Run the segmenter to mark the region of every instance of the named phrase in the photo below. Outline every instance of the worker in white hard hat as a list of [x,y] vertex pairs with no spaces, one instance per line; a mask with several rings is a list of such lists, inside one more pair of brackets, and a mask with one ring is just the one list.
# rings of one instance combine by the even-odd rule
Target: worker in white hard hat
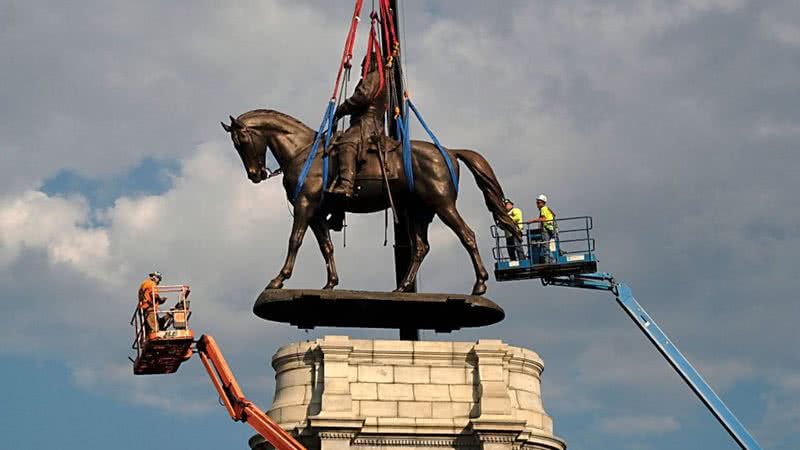
[[555,216],[553,212],[547,204],[547,196],[544,194],[539,194],[536,199],[536,204],[539,211],[539,217],[528,221],[528,223],[540,223],[542,245],[544,246],[543,253],[545,256],[544,264],[551,262],[550,253],[550,245],[551,241],[555,236],[556,225],[555,220]]

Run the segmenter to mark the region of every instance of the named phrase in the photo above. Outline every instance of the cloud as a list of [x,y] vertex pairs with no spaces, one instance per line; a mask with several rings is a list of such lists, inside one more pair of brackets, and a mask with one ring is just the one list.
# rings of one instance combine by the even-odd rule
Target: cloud
[[[112,361],[125,361],[126,345],[132,340],[126,323],[135,306],[135,286],[148,271],[158,268],[165,273],[167,282],[192,284],[196,290],[194,301],[204,312],[196,316],[196,326],[233,331],[227,338],[233,341],[264,334],[250,312],[254,294],[259,288],[251,282],[264,278],[259,237],[277,221],[285,221],[285,203],[276,193],[281,187],[274,183],[261,190],[253,189],[242,176],[234,150],[215,144],[200,146],[196,154],[184,162],[181,176],[176,175],[173,188],[161,196],[121,197],[109,208],[98,212],[100,226],[86,227],[93,213],[82,199],[51,196],[35,191],[28,191],[0,203],[0,229],[3,240],[1,256],[5,266],[3,284],[10,288],[10,298],[26,299],[15,307],[15,315],[2,315],[3,328],[0,338],[4,352],[34,353],[50,357],[64,351],[82,387],[101,379],[100,387],[114,393],[118,383],[137,383],[130,375],[130,365],[126,370]],[[271,253],[279,254],[279,239],[274,239]],[[146,394],[160,396],[165,390],[157,388]],[[92,330],[94,334],[79,338],[82,330]]]
[[[4,163],[0,170],[0,190],[25,190],[57,170],[70,169],[86,177],[112,177],[135,165],[144,156],[179,159],[192,149],[185,142],[201,142],[221,136],[218,121],[247,107],[300,105],[300,112],[320,114],[325,102],[317,93],[329,91],[329,68],[335,64],[343,31],[319,8],[293,2],[270,2],[252,1],[222,6],[208,4],[191,8],[165,8],[156,0],[133,3],[90,1],[75,9],[55,0],[34,5],[7,2],[0,6],[0,16],[5,17],[0,57],[16,67],[5,75],[0,94],[7,108],[0,109],[0,137],[4,150]],[[288,40],[297,28],[297,23],[312,31]],[[289,74],[275,68],[295,66]],[[320,56],[306,57],[312,50]]]
[[[187,415],[201,415],[217,410],[216,405],[212,402],[208,402],[208,395],[198,395],[198,385],[209,382],[190,372],[198,372],[198,367],[191,363],[185,364],[181,371],[180,377],[131,377],[131,363],[125,362],[107,364],[97,367],[78,367],[73,370],[73,380],[79,386],[87,390],[104,392],[117,400],[137,405],[153,408],[174,414]],[[187,389],[187,385],[194,388],[194,392]],[[187,391],[193,395],[186,395]]]
[[51,264],[69,263],[90,276],[97,276],[108,268],[102,265],[108,254],[109,239],[105,230],[88,227],[90,210],[82,198],[53,198],[37,191],[27,191],[18,197],[0,201],[0,238],[2,243],[0,261],[7,264],[18,257],[23,248],[43,249],[48,255]]
[[800,18],[800,9],[795,2],[785,1],[778,1],[767,7],[761,12],[760,21],[760,30],[766,37],[784,45],[792,47],[796,47],[800,46],[800,27],[797,25]]
[[[509,194],[530,217],[535,193],[547,192],[559,216],[593,214],[601,267],[631,284],[639,300],[721,394],[754,405],[747,420],[759,423],[758,436],[774,436],[776,448],[796,448],[796,355],[792,318],[800,314],[791,283],[795,256],[800,251],[797,167],[797,69],[793,2],[619,0],[610,2],[509,1],[501,8],[487,2],[403,3],[405,53],[410,93],[441,140],[448,146],[474,148],[486,155]],[[217,121],[249,109],[271,106],[316,126],[330,90],[351,2],[310,3],[258,1],[230,4],[199,2],[189,9],[165,6],[162,2],[90,2],[78,7],[57,2],[0,4],[0,57],[7,62],[0,94],[5,106],[0,112],[0,286],[4,292],[0,345],[4,353],[61,358],[72,367],[76,383],[113,398],[126,387],[137,393],[128,400],[168,409],[181,397],[201,414],[210,388],[194,366],[143,389],[124,367],[131,337],[124,325],[132,314],[135,285],[153,268],[194,287],[195,327],[216,335],[243,384],[266,404],[271,391],[268,358],[278,345],[331,332],[393,337],[391,332],[322,329],[307,334],[251,316],[253,298],[281,267],[291,221],[279,182],[251,186]],[[696,418],[696,401],[629,320],[602,294],[537,288],[518,282],[491,284],[489,294],[507,310],[504,324],[433,339],[495,337],[537,350],[547,362],[543,396],[561,434],[575,447],[600,448],[614,444],[630,429],[703,441],[709,431],[679,427],[675,417]],[[383,247],[383,215],[348,217],[347,248],[335,234],[342,287],[385,290],[393,287],[392,247]],[[79,195],[44,192],[40,181],[66,169],[106,184],[147,158],[177,160],[170,188],[154,195],[123,194],[98,210]],[[472,285],[471,267],[455,236],[437,222],[431,230],[432,251],[420,272],[423,290],[464,292]],[[459,206],[488,257],[490,217],[469,175],[462,177]],[[322,259],[309,234],[289,287],[324,285]]]

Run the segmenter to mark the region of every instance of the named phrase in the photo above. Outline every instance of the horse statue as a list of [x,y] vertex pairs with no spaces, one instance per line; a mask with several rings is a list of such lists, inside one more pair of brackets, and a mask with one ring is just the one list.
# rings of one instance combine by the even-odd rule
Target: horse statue
[[[369,152],[356,177],[356,195],[342,199],[324,192],[322,152],[318,152],[296,197],[295,190],[316,135],[315,131],[296,119],[279,111],[259,109],[241,114],[237,119],[230,116],[231,124],[221,124],[229,134],[244,166],[249,180],[256,184],[270,176],[266,164],[266,148],[270,149],[283,172],[283,186],[294,208],[293,223],[285,263],[276,277],[269,282],[267,289],[279,289],[292,275],[296,257],[308,226],[313,231],[325,261],[328,281],[322,289],[333,289],[339,281],[336,269],[327,215],[339,208],[355,213],[371,213],[383,211],[391,206],[386,189],[388,185],[397,214],[406,217],[412,246],[412,261],[397,291],[403,292],[411,289],[422,261],[429,251],[428,228],[435,214],[456,234],[470,255],[476,278],[472,291],[473,296],[485,294],[488,275],[480,256],[474,234],[456,209],[459,164],[453,164],[455,180],[451,180],[451,175],[443,156],[434,144],[422,141],[411,141],[414,187],[410,190],[403,169],[402,154],[396,141],[392,151]],[[445,149],[451,160],[464,162],[473,175],[495,220],[503,229],[519,237],[521,232],[504,209],[502,189],[487,161],[476,151]],[[328,168],[330,179],[337,173],[332,163]]]

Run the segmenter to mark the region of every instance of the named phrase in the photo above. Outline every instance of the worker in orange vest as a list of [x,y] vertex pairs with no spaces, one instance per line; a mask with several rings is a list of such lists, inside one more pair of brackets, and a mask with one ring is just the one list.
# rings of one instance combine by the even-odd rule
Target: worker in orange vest
[[148,278],[143,281],[139,288],[138,295],[139,307],[143,314],[146,336],[157,332],[163,325],[162,321],[157,318],[157,305],[163,304],[167,299],[158,295],[158,286],[163,278],[160,272],[155,271],[148,274]]

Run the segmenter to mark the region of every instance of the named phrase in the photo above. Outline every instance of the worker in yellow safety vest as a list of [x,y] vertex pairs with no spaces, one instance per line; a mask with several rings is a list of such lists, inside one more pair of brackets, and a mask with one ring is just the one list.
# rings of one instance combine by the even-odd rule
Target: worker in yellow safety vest
[[[517,261],[519,256],[525,258],[524,252],[522,246],[522,242],[517,237],[506,231],[505,235],[507,251],[511,261]],[[514,207],[513,201],[507,198],[504,200],[505,208],[510,217],[517,225],[521,231],[523,231],[524,225],[523,218],[523,214],[520,208]]]
[[541,244],[544,248],[542,253],[545,257],[543,262],[547,263],[551,262],[551,246],[550,244],[556,233],[556,225],[554,213],[547,205],[548,200],[546,194],[540,194],[536,200],[536,204],[539,211],[539,217],[528,221],[528,223],[540,223],[541,235]]
[[167,298],[158,296],[158,286],[162,279],[161,273],[157,271],[152,271],[148,276],[140,285],[138,293],[138,305],[143,315],[143,320],[145,327],[145,332],[147,336],[160,330],[161,322],[157,317],[157,305],[163,304]]

